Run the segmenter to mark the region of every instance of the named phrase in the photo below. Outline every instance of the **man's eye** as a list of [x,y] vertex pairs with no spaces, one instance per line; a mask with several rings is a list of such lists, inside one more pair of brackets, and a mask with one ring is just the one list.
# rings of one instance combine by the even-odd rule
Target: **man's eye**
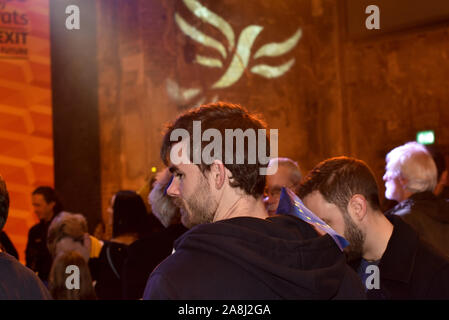
[[176,174],[175,172],[175,177],[180,178],[178,179],[182,179],[184,175],[181,173],[177,172]]

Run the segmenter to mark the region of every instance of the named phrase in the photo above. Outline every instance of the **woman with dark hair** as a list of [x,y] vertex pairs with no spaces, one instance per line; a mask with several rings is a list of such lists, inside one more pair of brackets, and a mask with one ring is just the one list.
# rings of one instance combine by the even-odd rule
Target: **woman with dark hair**
[[117,192],[112,198],[111,201],[110,217],[112,218],[112,241],[121,243],[130,244],[146,233],[147,223],[147,211],[143,200],[136,192],[127,190]]
[[109,216],[109,222],[112,227],[112,239],[105,242],[101,251],[98,259],[91,259],[89,262],[93,277],[96,282],[95,290],[99,299],[122,299],[122,269],[127,256],[128,246],[145,235],[150,228],[147,211],[143,200],[136,192],[127,190],[117,192],[112,198],[110,206],[108,210]]

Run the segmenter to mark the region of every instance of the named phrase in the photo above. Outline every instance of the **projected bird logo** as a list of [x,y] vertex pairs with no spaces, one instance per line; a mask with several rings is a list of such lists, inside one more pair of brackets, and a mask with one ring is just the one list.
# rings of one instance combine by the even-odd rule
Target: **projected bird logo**
[[[247,68],[251,59],[256,60],[262,57],[277,57],[282,56],[294,48],[298,43],[302,35],[302,31],[299,27],[296,32],[289,38],[282,42],[265,44],[252,55],[252,47],[256,39],[262,31],[264,27],[257,25],[251,25],[244,28],[240,35],[236,44],[235,34],[230,24],[215,13],[211,11],[196,0],[183,0],[183,2],[190,11],[200,20],[211,25],[221,31],[221,32],[227,40],[227,46],[215,39],[207,35],[190,24],[178,13],[175,13],[175,21],[177,25],[184,34],[203,46],[214,49],[219,53],[222,59],[204,56],[196,54],[194,62],[204,67],[222,69],[223,73],[219,79],[211,85],[209,89],[222,89],[230,87],[240,79]],[[202,88],[181,88],[173,79],[167,79],[167,92],[172,99],[179,103],[187,103],[202,93]],[[272,66],[264,64],[256,64],[248,71],[265,78],[271,79],[280,77],[290,70],[295,63],[295,59],[293,58],[285,63],[277,66]],[[223,63],[231,55],[233,56],[229,65],[226,68]],[[206,98],[203,97],[198,100],[196,104],[202,104]],[[217,94],[211,101],[218,100]]]

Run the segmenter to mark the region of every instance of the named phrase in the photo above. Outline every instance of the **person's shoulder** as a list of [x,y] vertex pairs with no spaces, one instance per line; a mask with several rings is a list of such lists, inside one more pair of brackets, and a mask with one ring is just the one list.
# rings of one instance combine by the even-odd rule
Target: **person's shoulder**
[[39,231],[41,228],[42,224],[39,222],[35,224],[29,229],[29,234],[33,234],[39,232]]
[[449,299],[449,258],[432,245],[423,240],[421,240],[418,246],[418,252],[415,264],[415,272],[418,277],[426,278],[426,284],[423,283],[422,287],[427,287],[428,291],[427,295],[429,298],[442,299]]
[[162,272],[156,270],[152,273],[148,279],[143,295],[143,300],[160,300],[175,299],[179,299],[178,294],[179,290],[173,282]]
[[420,237],[418,243],[418,249],[417,253],[419,258],[428,266],[432,265],[436,267],[442,268],[449,267],[449,258],[442,252],[430,243]]
[[36,277],[32,270],[24,266],[16,259],[10,255],[6,253],[0,253],[0,264],[1,274],[9,274],[11,279],[15,277],[13,276],[32,278]]
[[8,254],[0,253],[0,274],[7,275],[0,280],[0,287],[9,288],[13,288],[8,296],[8,292],[4,292],[4,299],[51,299],[51,297],[44,285],[34,272],[30,269],[24,266],[13,257]]
[[111,241],[104,241],[104,243],[100,252],[99,257],[100,260],[104,260],[112,258],[115,259],[123,259],[128,255],[129,245],[117,242]]

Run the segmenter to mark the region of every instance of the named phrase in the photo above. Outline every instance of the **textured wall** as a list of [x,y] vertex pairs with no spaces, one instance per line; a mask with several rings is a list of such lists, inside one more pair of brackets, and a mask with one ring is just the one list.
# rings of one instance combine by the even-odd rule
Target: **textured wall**
[[[159,151],[162,125],[190,106],[219,99],[242,104],[252,111],[263,113],[269,127],[279,129],[279,154],[296,159],[303,168],[308,170],[321,160],[336,155],[353,155],[366,160],[373,168],[381,181],[385,153],[391,148],[414,138],[417,130],[435,128],[438,140],[447,144],[449,139],[446,124],[449,109],[445,107],[447,92],[445,85],[448,48],[448,29],[444,24],[424,29],[385,34],[352,41],[346,32],[345,7],[341,2],[326,0],[288,0],[280,2],[223,0],[198,2],[227,22],[233,32],[235,48],[247,27],[256,25],[264,27],[249,47],[249,58],[246,64],[240,55],[240,64],[246,66],[236,81],[226,86],[217,85],[233,63],[234,51],[229,45],[231,41],[221,22],[214,26],[188,8],[187,1],[176,0],[156,1],[149,0],[133,1],[98,1],[98,33],[99,93],[101,137],[103,210],[112,194],[120,188],[140,188],[149,176],[151,165],[160,166]],[[269,43],[282,43],[292,37],[299,28],[303,31],[299,42],[289,51],[277,56],[256,57],[255,53]],[[276,67],[284,65],[293,59],[294,63],[284,74],[275,78],[267,78],[253,71],[255,67],[262,64]],[[188,25],[212,39],[217,40],[215,44],[201,44],[182,27],[179,17]],[[213,67],[198,63],[198,55],[213,59]]]
[[438,144],[440,144],[449,155],[449,93],[447,89],[447,83],[449,72],[449,27],[444,25],[422,30],[403,31],[358,42],[352,41],[343,42],[341,63],[343,72],[342,81],[343,102],[345,106],[346,132],[350,144],[349,151],[354,155],[368,162],[379,178],[380,183],[383,172],[385,154],[396,146],[415,139],[417,131],[434,129]]

